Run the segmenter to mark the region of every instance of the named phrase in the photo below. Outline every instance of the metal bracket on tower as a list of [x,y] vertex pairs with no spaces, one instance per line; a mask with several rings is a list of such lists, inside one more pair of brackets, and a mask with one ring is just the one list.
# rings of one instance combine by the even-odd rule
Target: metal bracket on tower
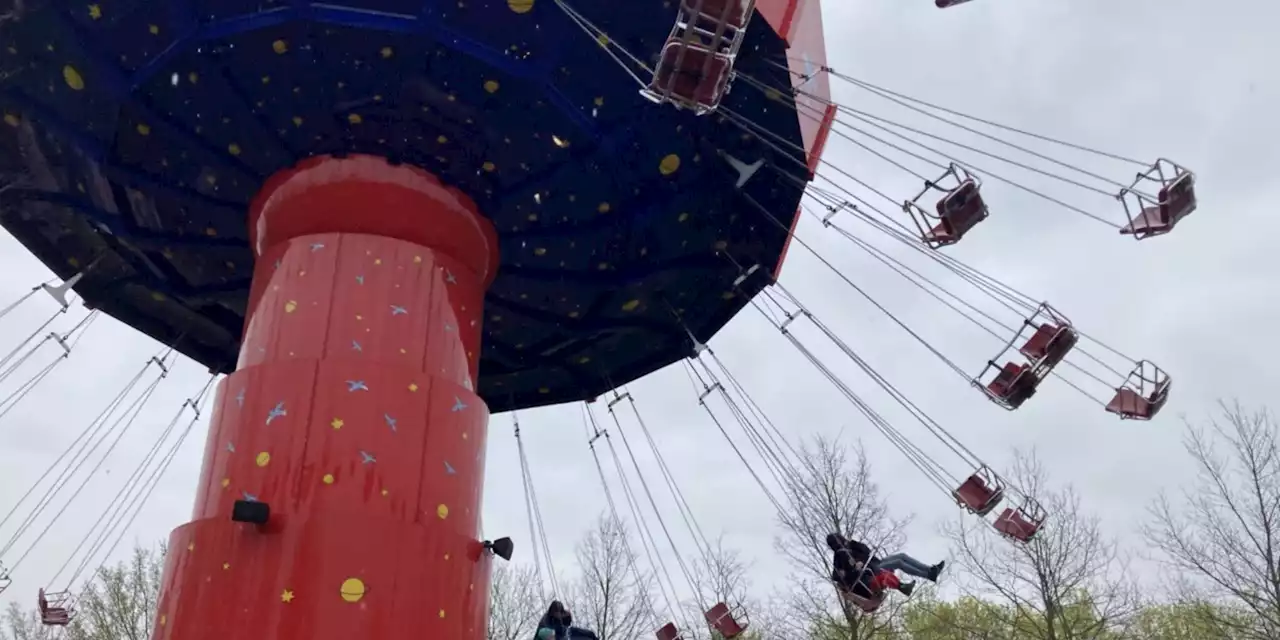
[[757,272],[760,268],[760,264],[754,264],[741,274],[734,280],[733,285],[735,288],[739,288],[750,276]]
[[51,332],[48,337],[51,339],[63,348],[64,352],[64,357],[68,357],[71,352],[71,346],[66,342],[66,338],[56,332]]
[[611,412],[615,405],[622,401],[626,399],[630,399],[631,397],[629,392],[625,392],[625,393],[618,395],[608,403],[607,407]]
[[608,434],[607,430],[597,430],[594,435],[590,438],[588,442],[589,446],[593,447],[595,442],[602,437],[608,437]]
[[162,371],[162,378],[167,376],[169,373],[169,368],[161,358],[154,356],[149,360],[149,363],[153,363],[157,365]]
[[704,385],[704,392],[699,395],[699,403],[705,405],[705,398],[709,395],[717,390],[722,390],[723,388],[720,382],[716,381],[711,386]]
[[856,213],[861,213],[861,210],[854,204],[847,201],[841,203],[837,206],[827,206],[828,212],[822,219],[823,227],[828,227],[832,226],[831,219],[837,214],[844,210],[849,209]]
[[753,163],[749,164],[743,161],[739,160],[723,150],[719,150],[719,155],[739,174],[739,178],[735,184],[735,188],[742,189],[747,183],[764,165],[764,158],[760,159]]
[[71,278],[56,286],[51,286],[47,284],[42,284],[41,288],[52,297],[60,306],[64,312],[69,308],[70,304],[67,298],[73,287],[83,278],[84,271],[78,273]]

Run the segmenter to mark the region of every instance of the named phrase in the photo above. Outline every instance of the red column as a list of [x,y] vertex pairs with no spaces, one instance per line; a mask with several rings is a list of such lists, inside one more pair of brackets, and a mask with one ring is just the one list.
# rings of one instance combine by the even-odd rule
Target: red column
[[[238,369],[218,387],[192,521],[171,534],[154,640],[483,639],[487,620],[489,559],[478,540],[488,408],[475,393],[484,294],[497,266],[496,235],[465,195],[447,188],[425,172],[367,156],[313,158],[269,180],[250,211],[250,237],[258,257]],[[270,522],[263,528],[230,520],[235,500],[255,500],[270,505]]]

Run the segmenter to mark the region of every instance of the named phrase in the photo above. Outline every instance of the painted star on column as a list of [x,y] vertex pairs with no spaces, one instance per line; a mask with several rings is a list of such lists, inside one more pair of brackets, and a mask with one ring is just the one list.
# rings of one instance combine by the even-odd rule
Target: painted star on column
[[446,332],[452,332],[456,331],[456,329],[453,324],[447,323],[446,323],[444,328]]
[[268,414],[265,424],[270,425],[276,418],[284,417],[288,415],[285,409],[284,402],[282,401],[272,408]]
[[352,340],[352,350],[359,352],[363,352],[362,346],[358,341]]
[[452,284],[456,284],[457,282],[455,277],[449,269],[445,269],[445,278],[447,283]]
[[258,502],[258,497],[245,491],[242,491],[242,499],[247,502],[251,502],[255,503]]
[[364,451],[359,451],[362,459],[362,464],[371,464],[376,463],[376,457],[371,453]]
[[454,475],[456,472],[455,468],[447,461],[444,462],[445,471],[447,475]]
[[397,432],[397,420],[393,417],[388,414],[384,414],[384,420],[387,425],[392,432]]
[[364,285],[365,283],[365,279],[363,275],[358,275],[357,277],[356,275],[356,280],[359,285]]
[[468,405],[463,402],[459,397],[455,396],[455,402],[451,409],[451,412],[459,412],[467,408]]
[[228,442],[225,447],[226,451],[230,453],[234,453],[236,450],[234,444],[230,442]]
[[404,307],[397,305],[390,305],[391,310],[393,316],[402,315],[407,315],[407,311]]
[[369,391],[369,388],[365,382],[361,380],[350,380],[346,382],[348,388],[348,392],[351,393],[358,391]]
[[245,390],[241,389],[238,393],[235,398],[237,402],[238,407],[242,408],[244,404],[245,396]]
[[321,250],[325,248],[325,245],[322,243],[312,243],[310,246],[311,251],[316,252]]

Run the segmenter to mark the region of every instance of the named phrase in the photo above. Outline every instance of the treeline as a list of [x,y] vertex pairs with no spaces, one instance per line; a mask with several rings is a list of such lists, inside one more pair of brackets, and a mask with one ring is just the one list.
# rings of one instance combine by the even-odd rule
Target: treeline
[[[702,620],[701,611],[719,600],[742,606],[751,616],[750,640],[1280,640],[1280,456],[1276,423],[1267,412],[1250,413],[1225,404],[1216,420],[1186,429],[1186,458],[1168,462],[1196,469],[1199,478],[1152,503],[1142,530],[1143,558],[1157,561],[1163,570],[1142,588],[1131,566],[1133,551],[1124,551],[1068,484],[1052,482],[1033,455],[1019,455],[1006,476],[1046,507],[1052,519],[1030,544],[1012,544],[976,518],[958,518],[943,531],[951,542],[951,562],[943,578],[948,598],[927,587],[907,599],[894,594],[874,616],[846,607],[829,581],[831,566],[825,535],[836,529],[888,552],[911,549],[904,535],[906,519],[894,513],[882,498],[865,455],[818,438],[803,447],[799,477],[788,497],[792,509],[779,517],[775,549],[793,568],[784,587],[770,594],[753,587],[741,556],[714,543],[690,567],[693,598],[673,603],[668,578],[652,573],[622,524],[604,516],[577,546],[578,575],[559,578],[560,596],[573,610],[576,624],[594,629],[603,640],[649,640],[660,625],[674,618],[689,639],[714,637]],[[550,599],[533,569],[518,563],[495,568],[489,640],[527,640]],[[677,585],[689,583],[673,571]]]

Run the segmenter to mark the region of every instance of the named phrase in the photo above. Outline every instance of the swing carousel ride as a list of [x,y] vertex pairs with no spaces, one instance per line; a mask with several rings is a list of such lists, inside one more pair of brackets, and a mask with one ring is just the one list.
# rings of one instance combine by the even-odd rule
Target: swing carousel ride
[[[593,456],[599,444],[613,456],[625,500],[614,501],[597,455],[611,510],[630,507],[668,603],[657,638],[674,640],[708,626],[733,639],[749,624],[733,603],[705,603],[706,620],[689,622],[669,602],[675,587],[614,443],[626,414],[660,455],[624,384],[680,362],[717,427],[736,422],[761,458],[752,463],[733,445],[776,508],[786,508],[774,494],[795,476],[795,451],[706,342],[748,305],[761,314],[945,496],[1017,544],[1031,540],[1050,515],[899,390],[778,281],[787,249],[817,252],[793,232],[809,216],[990,336],[992,358],[961,366],[900,320],[896,322],[991,404],[1017,411],[1043,384],[1066,383],[1121,419],[1150,420],[1169,398],[1170,378],[1152,362],[1131,358],[1085,334],[1060,310],[960,261],[950,247],[1002,220],[1001,189],[1014,188],[1139,240],[1166,234],[1196,208],[1193,173],[1168,160],[1139,161],[1002,125],[877,86],[828,67],[818,0],[675,0],[667,2],[540,0],[95,0],[8,0],[0,30],[2,225],[57,275],[5,309],[55,300],[51,318],[0,361],[1,418],[66,361],[103,313],[164,344],[0,522],[0,591],[10,587],[23,561],[89,483],[181,356],[209,369],[210,380],[186,401],[56,575],[31,577],[45,625],[68,625],[79,589],[118,544],[207,405],[211,416],[192,520],[172,532],[153,639],[483,638],[491,559],[512,557],[512,541],[481,539],[481,485],[489,414],[581,401]],[[822,157],[833,144],[849,144],[919,179],[919,191],[889,194]],[[848,359],[919,424],[895,425],[834,373],[832,361]],[[946,131],[976,136],[969,144],[867,110],[891,103]],[[531,480],[524,464],[535,558],[548,554]],[[1102,196],[1097,207],[1044,192],[1036,180]],[[1091,170],[1048,154],[1055,149],[1082,153],[1111,168]],[[835,83],[860,94],[857,108],[831,100]],[[662,467],[687,525],[694,516]],[[904,250],[888,253],[866,239],[872,235]],[[1024,184],[991,169],[1032,175]],[[936,0],[942,9],[968,0]]]

